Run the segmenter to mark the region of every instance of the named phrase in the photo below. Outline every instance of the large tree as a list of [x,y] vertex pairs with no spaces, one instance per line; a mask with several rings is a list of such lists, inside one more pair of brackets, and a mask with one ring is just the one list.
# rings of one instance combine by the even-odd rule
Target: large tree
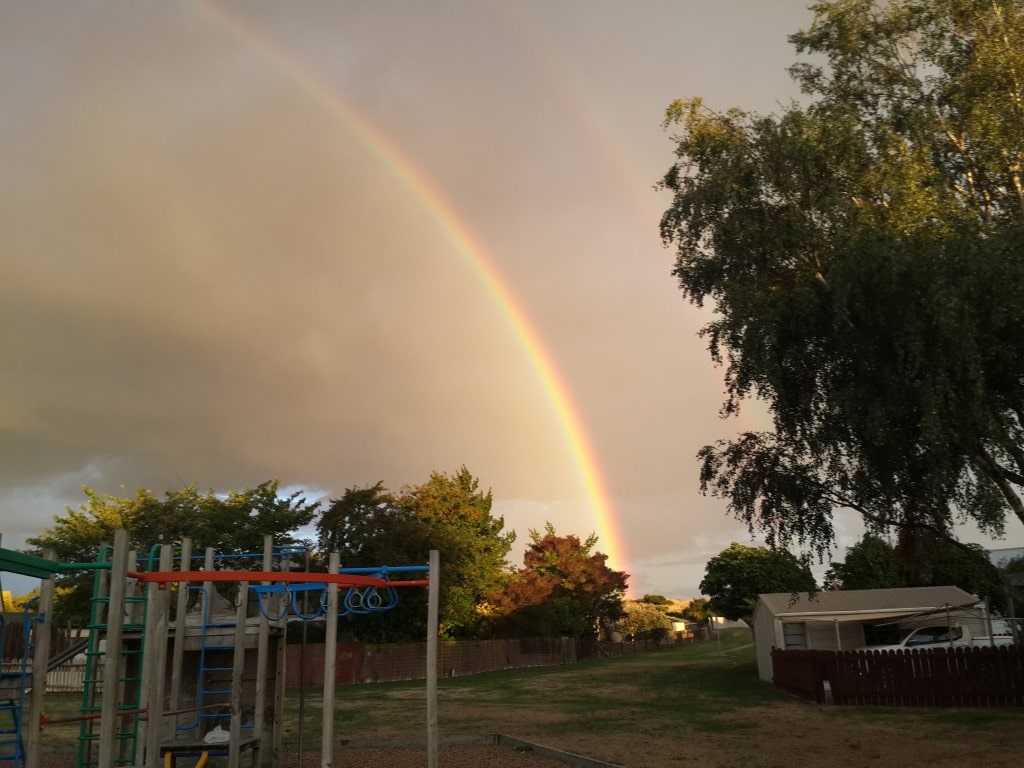
[[708,561],[705,568],[705,575],[699,586],[702,593],[709,596],[711,608],[719,615],[730,620],[743,620],[750,624],[758,595],[763,593],[798,592],[813,592],[816,588],[815,580],[807,564],[787,551],[777,551],[762,547],[751,547],[732,542],[730,546]]
[[704,447],[699,454],[702,489],[729,500],[729,511],[777,546],[796,543],[823,557],[833,542],[833,511],[844,508],[860,513],[874,532],[895,526],[903,537],[951,537],[957,523],[970,519],[984,532],[1001,535],[1007,514],[1024,520],[1024,334],[1024,182],[1024,13],[1020,3],[995,0],[840,0],[815,4],[812,27],[790,37],[798,50],[815,56],[790,70],[811,100],[808,106],[789,105],[776,115],[710,111],[699,98],[672,104],[665,124],[679,127],[676,162],[663,179],[674,200],[662,218],[662,238],[679,249],[674,272],[687,299],[715,310],[704,330],[712,357],[726,368],[726,415],[752,395],[767,403],[773,428]]
[[[246,491],[218,494],[211,490],[201,494],[195,485],[168,492],[161,499],[150,490],[139,489],[134,496],[119,497],[83,488],[88,501],[75,509],[68,506],[64,515],[54,517],[53,525],[27,541],[39,553],[52,548],[58,561],[86,563],[95,561],[102,545],[112,543],[114,532],[123,528],[128,534],[129,546],[142,557],[148,556],[154,545],[175,543],[190,536],[198,553],[210,546],[219,554],[262,553],[264,535],[274,535],[278,543],[293,543],[296,530],[312,521],[319,502],[309,502],[300,491],[281,497],[277,481],[268,481]],[[87,621],[93,573],[86,571],[59,575],[55,610],[65,616]]]
[[826,590],[853,590],[895,588],[909,586],[906,575],[899,561],[895,546],[878,535],[865,534],[861,539],[846,549],[845,558],[842,562],[833,561],[825,575],[823,587]]
[[414,513],[426,528],[432,548],[439,549],[441,558],[442,624],[450,637],[473,636],[481,617],[479,605],[486,595],[503,584],[507,574],[507,556],[515,539],[515,531],[504,532],[504,518],[491,515],[492,493],[481,491],[477,480],[464,466],[454,475],[433,472],[426,483],[405,490],[400,499],[401,505]]
[[634,639],[660,640],[666,637],[672,628],[672,621],[667,615],[655,605],[645,601],[624,602],[625,615],[618,623],[618,629],[623,637]]
[[[1024,556],[1013,558],[999,564],[1001,580],[1004,584],[1007,600],[1007,615],[1019,618],[1024,617],[1024,584],[1015,582],[1024,575]],[[1021,625],[1017,624],[1017,634],[1020,635]]]
[[990,561],[985,549],[975,544],[957,545],[942,537],[924,536],[903,537],[894,544],[877,535],[865,534],[860,541],[847,548],[844,562],[832,562],[826,575],[824,588],[833,590],[874,589],[901,587],[936,586],[954,585],[982,598],[987,598],[994,609],[1001,611],[1005,606],[1005,591],[996,568]]
[[[477,607],[485,595],[500,587],[507,575],[506,558],[516,534],[504,531],[504,519],[491,515],[492,495],[480,490],[478,480],[464,467],[452,475],[434,472],[426,482],[393,494],[380,483],[370,487],[347,489],[343,497],[333,499],[316,524],[322,552],[339,551],[343,566],[362,567],[417,565],[426,563],[431,549],[440,550],[440,596],[441,633],[450,638],[474,637],[482,617]],[[402,590],[397,607],[387,613],[349,616],[342,628],[363,639],[374,641],[421,641],[426,630],[426,590]]]
[[683,617],[695,622],[699,628],[703,628],[710,629],[711,622],[715,615],[709,599],[700,596],[689,601],[681,613]]

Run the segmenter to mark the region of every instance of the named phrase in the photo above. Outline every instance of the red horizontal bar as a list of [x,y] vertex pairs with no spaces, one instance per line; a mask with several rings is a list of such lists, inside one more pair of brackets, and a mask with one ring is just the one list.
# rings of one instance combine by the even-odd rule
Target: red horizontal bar
[[[43,726],[51,724],[56,724],[96,720],[103,718],[106,713],[94,713],[72,716],[62,716],[52,717],[44,714],[40,714],[40,725]],[[114,712],[117,717],[148,713],[148,706],[143,708],[122,710]]]
[[350,574],[341,574],[274,571],[225,571],[174,571],[140,572],[130,571],[127,575],[140,581],[163,584],[178,582],[244,582],[327,583],[335,583],[342,587],[426,587],[430,583],[426,580],[389,581],[381,578]]

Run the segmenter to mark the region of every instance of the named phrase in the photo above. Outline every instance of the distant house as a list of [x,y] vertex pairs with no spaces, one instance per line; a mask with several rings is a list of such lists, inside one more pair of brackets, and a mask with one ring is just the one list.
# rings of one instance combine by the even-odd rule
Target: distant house
[[812,598],[806,593],[775,593],[759,595],[753,614],[753,624],[759,678],[772,681],[772,649],[852,650],[892,641],[893,635],[901,629],[951,621],[961,624],[970,624],[975,635],[987,634],[984,606],[977,598],[955,586],[868,590],[819,591]]

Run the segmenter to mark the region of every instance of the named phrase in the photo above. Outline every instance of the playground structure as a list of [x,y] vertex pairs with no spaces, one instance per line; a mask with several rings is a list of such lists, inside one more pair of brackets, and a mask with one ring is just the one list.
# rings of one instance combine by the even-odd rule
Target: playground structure
[[[142,561],[128,549],[126,532],[117,531],[112,546],[103,547],[94,563],[62,564],[0,548],[0,571],[41,578],[38,612],[24,615],[24,657],[20,672],[0,674],[0,768],[38,768],[43,732],[48,723],[79,721],[78,768],[174,766],[181,757],[194,758],[198,767],[212,757],[226,757],[229,768],[239,767],[244,753],[253,767],[274,768],[279,764],[285,683],[283,662],[287,621],[326,620],[321,765],[327,768],[332,762],[337,616],[388,610],[397,604],[400,587],[428,587],[427,688],[427,726],[428,766],[437,766],[437,717],[436,713],[438,553],[432,550],[428,565],[341,569],[337,552],[331,554],[327,572],[294,571],[292,558],[306,553],[293,547],[276,547],[268,536],[262,554],[218,554],[209,549],[195,557],[188,538],[178,547],[156,545]],[[77,570],[95,571],[87,643],[83,649],[87,668],[80,715],[57,720],[43,715],[46,674],[60,660],[50,657],[48,620],[52,612],[55,574]],[[397,580],[391,574],[425,573],[428,579]],[[247,559],[261,561],[259,570],[243,569]],[[193,560],[202,560],[202,569],[193,569]]]

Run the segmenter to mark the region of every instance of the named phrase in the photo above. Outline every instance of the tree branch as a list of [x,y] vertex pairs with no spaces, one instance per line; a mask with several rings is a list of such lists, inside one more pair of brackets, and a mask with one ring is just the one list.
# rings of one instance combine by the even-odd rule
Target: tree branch
[[[999,464],[984,448],[980,448],[974,463],[977,469],[994,482],[1007,503],[1020,520],[1024,524],[1024,503],[1018,495],[1008,479],[1008,471]],[[1024,477],[1017,476],[1023,481]]]

